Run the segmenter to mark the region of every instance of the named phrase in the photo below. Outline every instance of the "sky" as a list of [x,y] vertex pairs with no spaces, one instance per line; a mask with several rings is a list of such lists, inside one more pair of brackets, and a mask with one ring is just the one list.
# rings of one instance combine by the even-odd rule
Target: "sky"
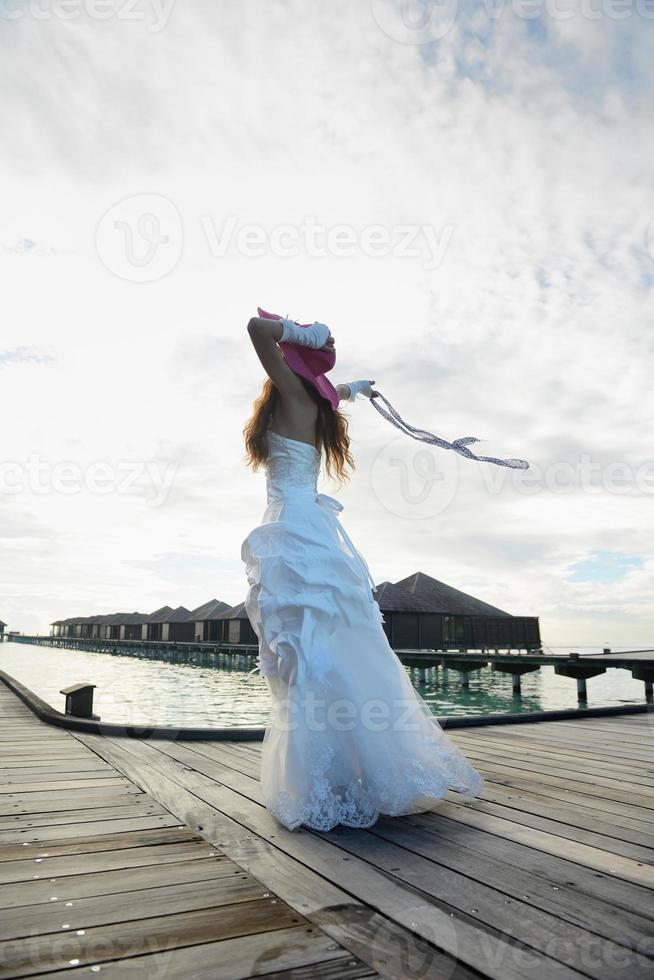
[[323,478],[319,489],[342,500],[341,521],[369,564],[376,582],[395,581],[419,570],[517,615],[538,615],[545,644],[654,646],[652,310],[654,267],[653,3],[604,0],[457,3],[380,0],[132,2],[0,0],[0,76],[2,91],[0,270],[4,311],[0,335],[0,616],[12,629],[42,633],[59,617],[244,599],[247,587],[239,547],[265,510],[265,477],[244,465],[242,430],[264,378],[245,327],[258,307],[330,325],[337,347],[334,383],[370,378],[409,423],[450,440],[470,435],[482,438],[479,453],[529,460],[524,473],[467,460],[400,435],[363,397],[345,407],[357,468],[344,488]]

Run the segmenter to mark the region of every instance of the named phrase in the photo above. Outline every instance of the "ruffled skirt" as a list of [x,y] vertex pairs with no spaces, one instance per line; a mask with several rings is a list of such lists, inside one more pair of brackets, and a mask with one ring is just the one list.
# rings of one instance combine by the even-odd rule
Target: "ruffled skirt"
[[353,827],[369,827],[382,815],[394,816],[428,810],[451,789],[470,800],[483,789],[483,779],[448,736],[413,687],[406,671],[388,643],[380,610],[364,572],[366,562],[352,544],[335,514],[341,503],[324,495],[289,497],[269,503],[261,524],[244,539],[241,552],[249,585],[245,608],[259,641],[259,667],[269,686],[273,714],[263,742],[261,784],[266,807],[290,830],[302,825],[326,832],[338,824]]

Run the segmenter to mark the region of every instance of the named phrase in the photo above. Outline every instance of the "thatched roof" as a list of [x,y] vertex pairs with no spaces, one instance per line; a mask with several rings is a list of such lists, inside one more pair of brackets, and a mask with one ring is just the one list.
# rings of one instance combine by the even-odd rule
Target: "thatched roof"
[[433,611],[447,614],[499,617],[512,617],[508,613],[443,583],[422,572],[418,572],[393,584],[411,593],[417,598],[428,601],[433,605]]
[[220,618],[220,614],[231,608],[227,603],[216,599],[212,599],[192,611],[189,618],[197,622],[205,621]]
[[413,594],[397,585],[386,581],[377,586],[373,594],[382,612],[426,612],[435,611],[431,602],[413,595]]
[[140,612],[135,612],[122,617],[120,621],[120,625],[138,625],[146,623],[148,620],[148,614],[138,613]]
[[223,612],[215,614],[211,619],[218,620],[249,619],[245,610],[245,603],[243,602],[231,607],[227,607]]
[[180,606],[173,610],[172,610],[162,622],[171,623],[177,623],[186,622],[192,617],[190,612],[186,607]]
[[172,607],[165,605],[148,616],[146,621],[149,623],[160,623],[166,621],[168,616],[174,611]]

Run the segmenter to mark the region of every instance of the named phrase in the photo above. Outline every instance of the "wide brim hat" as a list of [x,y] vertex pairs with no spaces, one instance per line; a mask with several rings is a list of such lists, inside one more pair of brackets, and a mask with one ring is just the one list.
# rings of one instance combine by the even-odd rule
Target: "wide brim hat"
[[[290,342],[278,342],[279,346],[289,367],[297,374],[312,383],[322,397],[328,401],[333,409],[338,408],[340,401],[339,393],[325,374],[335,366],[336,354],[334,350],[317,349]],[[279,315],[270,313],[258,308],[259,317],[263,319],[279,320],[283,318]],[[298,324],[299,327],[308,327],[312,324]]]

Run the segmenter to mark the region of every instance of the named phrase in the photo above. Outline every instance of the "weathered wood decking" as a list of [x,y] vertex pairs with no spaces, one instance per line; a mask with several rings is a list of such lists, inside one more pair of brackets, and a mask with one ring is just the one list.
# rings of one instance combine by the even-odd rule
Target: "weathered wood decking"
[[325,978],[375,976],[374,971],[329,937],[198,833],[185,825],[129,779],[69,733],[41,722],[4,685],[0,685],[0,977],[69,976],[135,977],[186,980],[192,977],[227,978],[292,975]]
[[286,832],[262,807],[258,781],[260,745],[252,743],[145,741],[63,732],[38,721],[13,695],[0,687],[0,708],[8,707],[1,733],[6,748],[2,781],[17,780],[4,795],[16,808],[0,822],[0,869],[5,885],[0,950],[1,976],[89,974],[90,964],[101,965],[100,975],[174,978],[267,976],[303,978],[371,976],[566,980],[578,976],[611,979],[654,976],[654,713],[462,729],[449,733],[487,779],[482,798],[463,804],[453,792],[431,813],[380,822],[368,831]]

